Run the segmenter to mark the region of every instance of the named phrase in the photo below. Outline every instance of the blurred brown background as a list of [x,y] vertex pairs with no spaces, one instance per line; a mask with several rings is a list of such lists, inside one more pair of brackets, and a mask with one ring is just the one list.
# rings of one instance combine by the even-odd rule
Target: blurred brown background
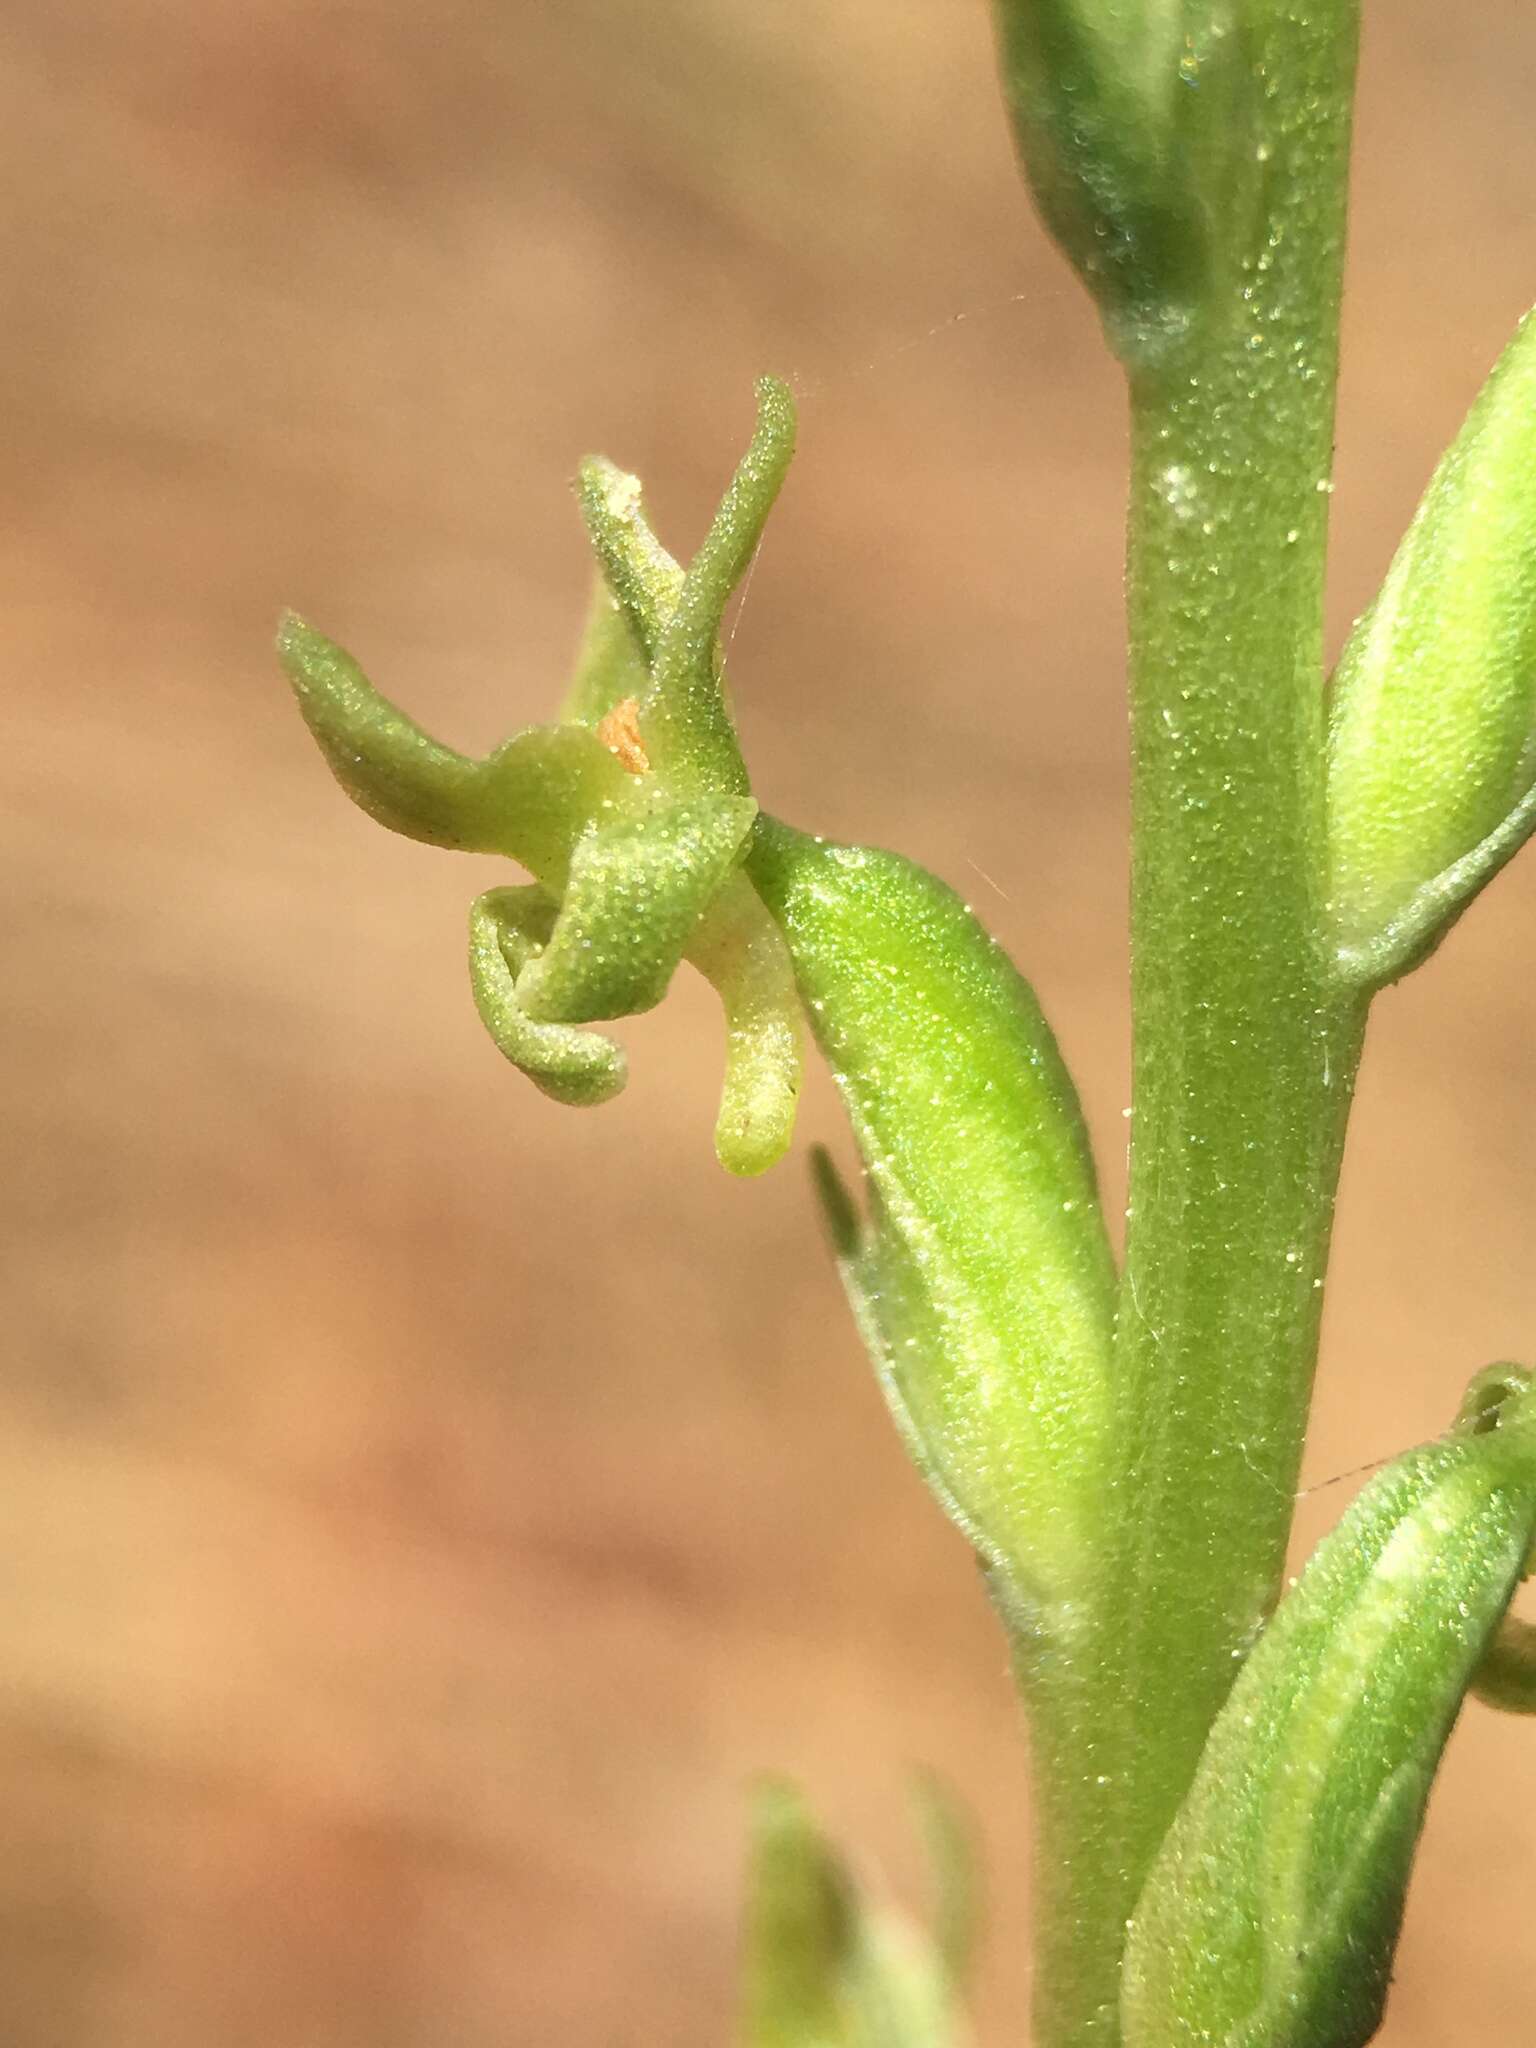
[[[995,1914],[978,2001],[984,2043],[1023,2039],[1026,1775],[999,1644],[966,1560],[899,1456],[822,1257],[799,1162],[742,1188],[709,1158],[717,1021],[698,987],[631,1032],[632,1089],[599,1116],[557,1110],[502,1067],[471,1013],[461,955],[479,865],[389,839],[343,804],[286,704],[267,646],[279,604],[298,603],[445,737],[478,745],[553,708],[588,576],[567,479],[591,446],[646,474],[666,533],[691,546],[746,431],[757,370],[793,372],[804,397],[802,453],[749,591],[732,666],[759,794],[788,818],[918,854],[970,895],[1041,987],[1085,1090],[1112,1198],[1123,1183],[1125,773],[1118,588],[1123,410],[1087,310],[1027,214],[1002,136],[980,0],[454,0],[430,10],[391,0],[11,0],[0,19],[5,461],[7,1353],[0,1400],[0,2042],[7,2048],[593,2048],[729,2040],[744,1783],[759,1765],[793,1770],[842,1834],[904,1887],[917,1875],[903,1788],[910,1764],[941,1763],[983,1815]],[[1536,1350],[1535,861],[1504,879],[1428,972],[1379,1006],[1349,1168],[1310,1477],[1316,1483],[1442,1428],[1471,1367]],[[1336,621],[1367,598],[1430,464],[1536,285],[1536,16],[1376,0],[1367,33],[1339,480]],[[1536,1767],[1530,1730],[1472,1711],[1436,1803],[1386,2040],[1401,2048],[1530,2038]],[[1354,1482],[1308,1496],[1314,1533]],[[805,1134],[839,1128],[818,1082]]]

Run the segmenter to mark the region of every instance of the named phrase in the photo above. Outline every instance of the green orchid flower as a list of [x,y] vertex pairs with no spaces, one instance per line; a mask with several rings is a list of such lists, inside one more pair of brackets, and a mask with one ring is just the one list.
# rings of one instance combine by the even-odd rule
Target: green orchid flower
[[531,883],[487,890],[471,906],[469,963],[476,1008],[500,1051],[551,1098],[580,1107],[608,1101],[626,1084],[625,1053],[610,1039],[578,1027],[653,1009],[686,959],[716,987],[726,1015],[726,1069],[715,1149],[735,1174],[758,1174],[781,1158],[791,1136],[802,1066],[794,977],[783,941],[742,868],[758,815],[729,714],[720,647],[721,616],[752,559],[793,451],[796,413],[786,386],[770,378],[759,383],[757,428],[698,554],[685,572],[659,544],[646,521],[639,482],[598,458],[583,464],[577,490],[602,573],[561,721],[522,730],[480,760],[442,746],[382,695],[348,654],[291,613],[280,627],[278,650],[309,728],[341,786],[360,807],[390,829],[433,845],[508,857],[527,869]]

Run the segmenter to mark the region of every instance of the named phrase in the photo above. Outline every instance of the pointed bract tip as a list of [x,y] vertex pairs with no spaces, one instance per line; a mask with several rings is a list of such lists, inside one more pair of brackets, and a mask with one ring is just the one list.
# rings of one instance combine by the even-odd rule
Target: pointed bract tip
[[826,1146],[816,1145],[811,1148],[810,1163],[813,1187],[835,1255],[841,1262],[856,1258],[862,1247],[864,1229],[854,1197]]

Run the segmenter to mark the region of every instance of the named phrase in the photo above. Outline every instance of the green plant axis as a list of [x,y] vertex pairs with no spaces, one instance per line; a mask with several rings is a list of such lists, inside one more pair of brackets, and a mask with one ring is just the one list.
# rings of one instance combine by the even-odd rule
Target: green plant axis
[[1277,1595],[1303,1444],[1340,1150],[1363,1028],[1363,999],[1337,976],[1325,922],[1324,560],[1331,490],[1338,319],[1357,14],[1351,0],[1243,9],[1252,177],[1208,198],[1222,219],[1209,293],[1175,354],[1131,369],[1132,463],[1128,564],[1133,760],[1133,1119],[1126,1255],[1115,1358],[1117,1449],[1105,1495],[1100,1588],[1073,1641],[1017,1639],[1018,1667],[1033,1718],[1038,1809],[1036,2033],[1038,2048],[1106,2048],[1119,2037],[1117,1979],[1125,1927],[1149,1864],[1188,1786],[1210,1724]]

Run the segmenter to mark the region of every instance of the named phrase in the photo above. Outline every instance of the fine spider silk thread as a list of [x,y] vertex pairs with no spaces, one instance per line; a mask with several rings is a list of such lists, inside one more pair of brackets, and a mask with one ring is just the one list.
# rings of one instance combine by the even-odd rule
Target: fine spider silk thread
[[[976,325],[1021,305],[1054,304],[1075,295],[1065,288],[1034,288],[957,310],[917,332],[877,350],[872,356],[813,376],[797,369],[791,371],[786,379],[799,405],[815,407],[852,385],[859,384],[916,351],[955,334],[962,325]],[[733,646],[749,596],[761,549],[761,543],[749,566],[736,599],[726,646],[727,655]]]
[[976,325],[1018,306],[1055,304],[1075,295],[1069,289],[1036,287],[960,309],[901,340],[878,349],[874,355],[862,361],[811,378],[797,369],[787,379],[798,401],[818,402],[849,384],[858,383],[941,338],[950,338],[961,325]]

